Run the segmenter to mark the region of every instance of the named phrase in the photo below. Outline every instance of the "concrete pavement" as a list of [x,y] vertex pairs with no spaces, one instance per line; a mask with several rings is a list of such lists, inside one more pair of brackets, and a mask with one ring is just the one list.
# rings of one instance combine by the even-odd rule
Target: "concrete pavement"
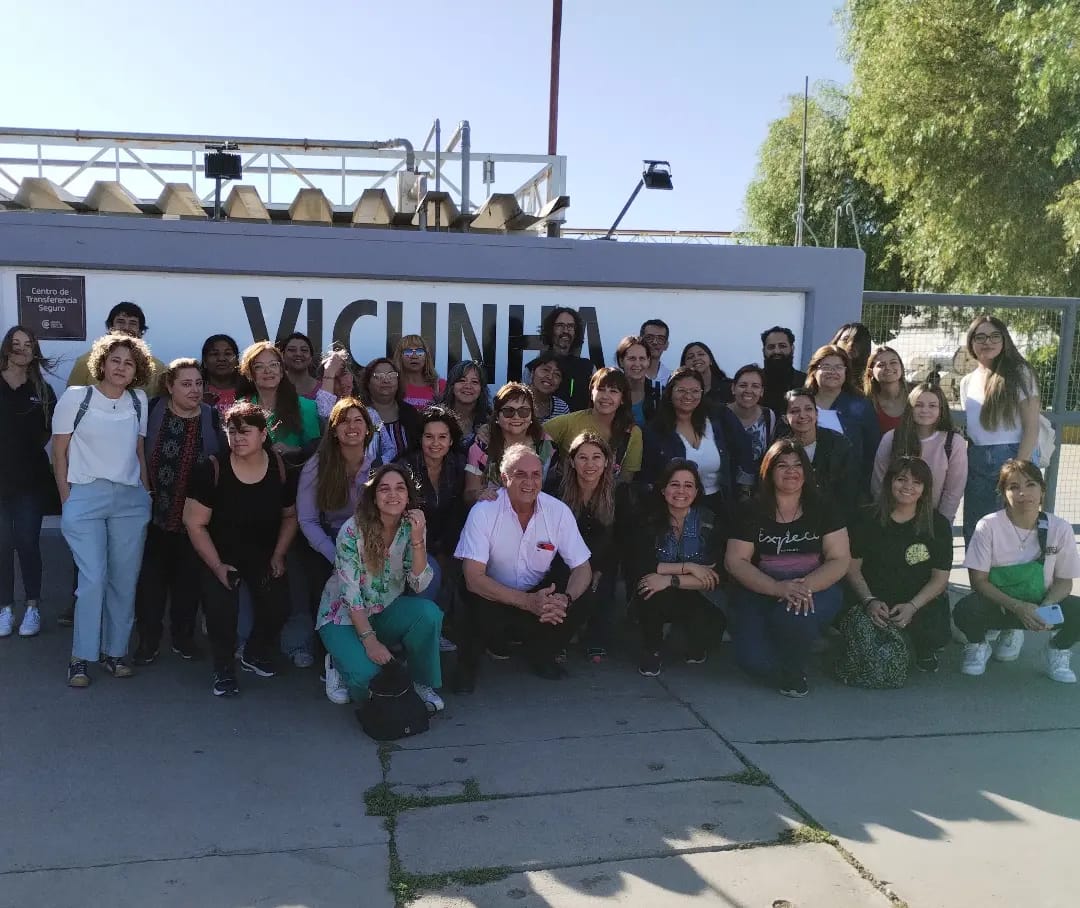
[[[703,666],[685,666],[673,651],[659,680],[641,678],[625,657],[595,668],[571,653],[571,679],[556,684],[532,678],[519,664],[485,665],[474,696],[452,697],[429,733],[381,750],[361,733],[350,710],[326,702],[315,670],[291,670],[272,680],[241,674],[242,696],[230,702],[212,698],[208,663],[185,663],[168,652],[131,680],[116,680],[95,669],[89,690],[69,691],[63,677],[70,635],[53,624],[69,579],[61,544],[48,541],[47,623],[39,639],[0,639],[0,799],[0,908],[108,903],[123,906],[388,906],[412,896],[423,906],[709,906],[831,908],[890,905],[890,896],[915,908],[1018,905],[1055,908],[1080,902],[1080,867],[1071,854],[1080,838],[1080,786],[1075,783],[1080,727],[1080,686],[1056,685],[1038,674],[1039,643],[1032,636],[1016,664],[993,664],[981,680],[958,676],[959,647],[950,647],[940,675],[917,675],[900,691],[860,691],[814,676],[810,698],[791,702],[737,674],[724,647]],[[806,830],[809,816],[836,838]]]

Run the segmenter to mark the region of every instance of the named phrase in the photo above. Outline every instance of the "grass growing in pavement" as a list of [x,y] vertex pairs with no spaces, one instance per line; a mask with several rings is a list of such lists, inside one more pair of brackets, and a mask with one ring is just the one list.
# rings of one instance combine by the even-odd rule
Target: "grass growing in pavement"
[[771,777],[755,766],[753,766],[738,773],[723,777],[723,780],[736,783],[757,786],[768,786],[772,784]]
[[385,781],[372,786],[363,794],[368,815],[392,817],[405,810],[459,803],[466,803],[485,800],[475,779],[469,779],[464,782],[462,791],[458,794],[442,796],[432,796],[420,794],[403,794],[393,791],[392,787]]
[[779,837],[780,841],[787,844],[803,844],[816,843],[838,845],[837,840],[825,829],[815,824],[804,824],[784,830]]

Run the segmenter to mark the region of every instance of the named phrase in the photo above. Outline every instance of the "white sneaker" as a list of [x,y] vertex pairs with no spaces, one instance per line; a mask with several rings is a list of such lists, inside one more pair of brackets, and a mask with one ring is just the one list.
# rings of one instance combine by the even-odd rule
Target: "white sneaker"
[[986,666],[991,654],[991,646],[987,643],[965,644],[963,662],[960,673],[971,676],[980,676],[985,673]]
[[433,714],[443,710],[446,704],[434,689],[419,682],[414,682],[414,689],[424,702],[429,712]]
[[1020,629],[1006,629],[1001,631],[996,641],[993,645],[993,658],[1000,662],[1011,662],[1017,659],[1024,643],[1024,631]]
[[334,666],[332,658],[329,653],[324,658],[325,682],[325,690],[327,698],[334,704],[341,705],[349,703],[351,698],[347,687],[344,683],[339,672]]
[[41,626],[41,620],[39,608],[35,605],[27,603],[23,618],[19,628],[19,635],[22,637],[28,637],[36,635],[40,632]]
[[0,637],[6,637],[11,635],[13,631],[13,614],[11,606],[7,606],[0,610]]
[[299,647],[290,651],[290,657],[293,665],[297,668],[304,669],[312,667],[314,663],[314,658],[305,648]]
[[1076,683],[1077,677],[1070,666],[1071,651],[1067,649],[1063,650],[1048,646],[1046,656],[1047,660],[1046,673],[1049,678],[1055,681],[1063,683]]

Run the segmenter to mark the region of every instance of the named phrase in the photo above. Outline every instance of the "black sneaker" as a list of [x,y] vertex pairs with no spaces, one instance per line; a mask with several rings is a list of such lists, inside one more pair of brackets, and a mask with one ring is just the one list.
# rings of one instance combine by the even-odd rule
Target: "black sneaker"
[[932,653],[916,656],[915,665],[918,671],[929,673],[935,673],[940,669],[939,660],[936,653]]
[[495,661],[505,661],[510,659],[511,655],[507,644],[491,644],[486,649],[486,653],[489,658]]
[[158,655],[158,648],[151,649],[140,643],[137,647],[132,658],[132,664],[136,666],[146,666],[152,664],[156,659]]
[[239,689],[233,669],[226,669],[215,672],[212,692],[215,697],[236,697],[239,693]]
[[107,672],[118,678],[127,678],[133,676],[133,671],[126,657],[119,657],[103,656],[100,661]]
[[686,664],[704,664],[707,660],[707,652],[704,650],[689,650],[685,658]]
[[639,661],[639,674],[646,677],[655,677],[660,675],[662,664],[659,652],[651,653],[643,653]]
[[68,686],[75,688],[84,688],[89,686],[91,680],[88,673],[88,665],[86,661],[82,660],[74,660],[69,663],[68,672]]
[[248,656],[245,652],[240,659],[241,668],[246,671],[252,672],[261,677],[267,678],[274,677],[276,673],[273,665],[270,661],[252,658]]
[[173,641],[171,647],[173,653],[179,656],[186,661],[190,661],[200,658],[201,652],[191,639],[179,639]]
[[783,675],[779,687],[779,693],[784,696],[792,698],[801,698],[806,697],[809,691],[807,680],[804,674],[792,672]]
[[62,612],[58,615],[56,620],[58,626],[70,628],[74,626],[74,619],[75,607],[74,604]]

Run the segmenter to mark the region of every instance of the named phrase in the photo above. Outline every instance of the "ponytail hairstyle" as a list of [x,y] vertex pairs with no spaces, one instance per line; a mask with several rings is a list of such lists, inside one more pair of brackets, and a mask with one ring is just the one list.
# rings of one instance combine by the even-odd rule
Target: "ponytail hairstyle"
[[1002,349],[991,365],[990,374],[985,383],[984,403],[981,409],[980,422],[984,429],[992,430],[1019,424],[1020,390],[1026,391],[1029,396],[1039,395],[1038,386],[1034,370],[1018,350],[1006,326],[1002,321],[991,315],[980,315],[971,324],[966,335],[966,348],[972,357],[976,357],[973,339],[980,326],[988,324],[1002,336]]

